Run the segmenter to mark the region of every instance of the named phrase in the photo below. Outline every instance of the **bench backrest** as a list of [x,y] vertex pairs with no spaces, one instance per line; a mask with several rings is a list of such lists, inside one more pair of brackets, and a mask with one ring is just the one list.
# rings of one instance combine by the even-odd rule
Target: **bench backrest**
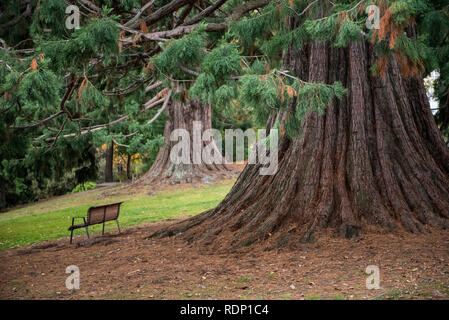
[[124,202],[117,202],[119,203],[115,203],[104,205],[91,207],[88,209],[87,218],[87,224],[89,225],[101,223],[105,221],[108,221],[117,219],[119,215],[120,209],[120,205]]

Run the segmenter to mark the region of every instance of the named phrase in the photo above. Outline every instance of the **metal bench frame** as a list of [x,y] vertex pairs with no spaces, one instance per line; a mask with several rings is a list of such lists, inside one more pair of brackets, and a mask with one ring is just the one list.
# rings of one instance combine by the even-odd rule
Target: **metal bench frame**
[[[73,231],[80,228],[85,228],[88,240],[89,239],[90,239],[88,228],[88,226],[99,224],[103,223],[102,231],[102,235],[104,235],[105,223],[105,222],[115,220],[116,222],[119,233],[121,233],[119,222],[118,220],[120,212],[120,207],[123,202],[124,201],[120,202],[103,205],[90,207],[88,210],[87,215],[87,219],[86,221],[86,217],[73,217],[72,220],[72,224],[70,228],[69,226],[69,231],[71,231],[70,240],[70,244],[72,244],[73,236]],[[95,223],[90,223],[91,210],[94,209],[102,208],[103,206],[104,208],[103,220]],[[106,209],[110,207],[118,205],[117,211],[117,215],[115,219],[110,219],[106,220]],[[83,224],[75,227],[74,223],[76,218],[83,219]]]

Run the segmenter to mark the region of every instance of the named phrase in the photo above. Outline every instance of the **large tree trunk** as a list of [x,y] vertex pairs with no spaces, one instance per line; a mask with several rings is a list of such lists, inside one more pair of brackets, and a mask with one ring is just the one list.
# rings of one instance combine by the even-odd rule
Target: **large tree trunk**
[[[232,166],[225,164],[224,160],[213,139],[202,141],[202,147],[210,146],[218,153],[221,160],[213,162],[214,161],[203,158],[199,164],[195,164],[194,159],[195,150],[193,150],[193,132],[194,120],[202,129],[200,135],[206,130],[212,128],[211,121],[211,109],[210,105],[202,104],[196,100],[190,100],[183,102],[174,100],[167,106],[166,113],[169,118],[166,122],[164,132],[164,145],[159,152],[154,163],[148,172],[141,178],[136,183],[150,184],[161,183],[173,184],[199,182],[210,183],[214,180],[231,177],[234,173]],[[170,134],[176,129],[186,129],[189,133],[191,142],[190,157],[190,164],[183,163],[177,164],[173,163],[170,159],[170,153],[172,149],[179,141],[170,141]],[[211,165],[206,163],[212,162]]]
[[113,182],[113,160],[114,152],[113,147],[114,149],[114,145],[112,142],[111,145],[107,148],[105,156],[106,160],[105,169],[105,182]]
[[159,231],[154,235],[169,236],[181,233],[185,239],[224,248],[244,246],[259,240],[269,238],[270,242],[281,246],[312,241],[319,231],[328,228],[348,238],[359,234],[361,230],[382,228],[388,230],[404,229],[411,232],[426,232],[431,227],[449,228],[449,154],[432,116],[422,79],[402,77],[399,64],[395,57],[389,62],[384,77],[373,76],[369,70],[376,60],[372,47],[368,42],[351,43],[348,48],[336,48],[324,43],[313,43],[299,52],[289,49],[284,62],[296,76],[309,81],[331,83],[339,80],[349,90],[342,100],[336,100],[328,106],[323,117],[311,110],[302,122],[303,133],[300,138],[292,140],[285,136],[281,138],[279,146],[279,168],[276,174],[269,176],[259,176],[260,165],[248,165],[245,169],[228,195],[216,208]]

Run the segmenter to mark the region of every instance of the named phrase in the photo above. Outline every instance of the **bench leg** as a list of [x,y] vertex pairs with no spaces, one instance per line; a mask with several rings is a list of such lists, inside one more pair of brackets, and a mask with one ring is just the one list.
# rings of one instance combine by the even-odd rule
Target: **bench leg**
[[73,232],[73,227],[75,218],[72,218],[72,226],[70,238],[70,244],[72,244]]
[[105,223],[106,222],[103,222],[102,233],[102,235],[104,235]]
[[121,233],[121,232],[120,228],[119,223],[117,218],[116,221],[119,233]]
[[88,230],[88,226],[85,227],[85,228],[88,239],[90,239]]

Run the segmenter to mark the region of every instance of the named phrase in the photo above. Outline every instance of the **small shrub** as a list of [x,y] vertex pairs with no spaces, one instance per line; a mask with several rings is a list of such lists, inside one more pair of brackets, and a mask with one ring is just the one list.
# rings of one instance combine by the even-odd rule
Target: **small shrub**
[[96,183],[94,182],[84,182],[86,183],[79,184],[73,189],[71,193],[76,193],[78,192],[90,190],[95,188],[96,187]]

